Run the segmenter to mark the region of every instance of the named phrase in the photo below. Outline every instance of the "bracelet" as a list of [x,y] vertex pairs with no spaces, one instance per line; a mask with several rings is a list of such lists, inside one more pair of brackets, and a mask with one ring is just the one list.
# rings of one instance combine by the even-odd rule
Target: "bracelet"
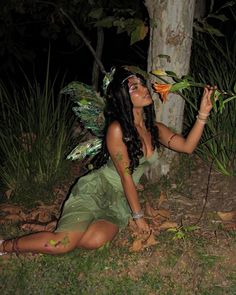
[[134,212],[133,211],[132,216],[133,220],[137,220],[142,218],[144,215],[143,211],[141,209],[141,211],[136,213]]
[[198,114],[196,117],[197,119],[200,123],[205,125],[207,122],[207,118],[201,118]]
[[177,134],[175,132],[170,138],[168,141],[167,146],[170,150],[170,144],[172,140]]
[[198,113],[200,116],[207,117],[209,116],[209,113],[203,113],[199,111],[198,112]]

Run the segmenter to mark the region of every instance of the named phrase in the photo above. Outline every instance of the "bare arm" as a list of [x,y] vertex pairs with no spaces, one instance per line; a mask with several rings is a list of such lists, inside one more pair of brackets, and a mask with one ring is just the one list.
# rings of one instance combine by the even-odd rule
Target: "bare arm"
[[204,128],[204,123],[205,123],[203,119],[206,118],[212,108],[211,98],[214,88],[208,86],[204,88],[204,92],[201,101],[199,112],[199,118],[201,119],[197,119],[194,125],[186,138],[180,135],[176,134],[176,135],[167,127],[161,123],[157,123],[159,131],[159,139],[160,143],[175,151],[189,153],[189,154],[193,152],[197,146],[202,135]]
[[[114,122],[109,126],[106,138],[107,147],[112,160],[113,160],[114,164],[121,179],[121,181],[124,191],[132,212],[137,213],[141,211],[141,207],[138,196],[137,190],[131,174],[129,172],[129,166],[130,162],[126,146],[122,139],[123,135],[119,122]],[[138,227],[145,231],[149,231],[149,226],[142,217],[141,219],[136,221]]]

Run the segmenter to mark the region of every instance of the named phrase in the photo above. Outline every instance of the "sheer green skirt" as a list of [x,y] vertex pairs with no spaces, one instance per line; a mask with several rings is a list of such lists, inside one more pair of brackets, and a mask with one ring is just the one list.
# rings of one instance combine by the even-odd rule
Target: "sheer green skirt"
[[58,232],[67,231],[85,231],[90,224],[97,220],[106,220],[116,225],[120,228],[127,226],[129,219],[131,215],[129,206],[123,192],[110,183],[108,181],[102,173],[98,170],[80,178],[74,186],[69,197],[65,203],[63,209],[60,219],[59,219],[56,231]]

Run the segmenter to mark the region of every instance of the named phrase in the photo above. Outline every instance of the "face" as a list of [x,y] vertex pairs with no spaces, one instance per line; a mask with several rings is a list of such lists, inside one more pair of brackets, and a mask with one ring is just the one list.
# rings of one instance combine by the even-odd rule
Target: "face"
[[128,82],[129,92],[134,108],[142,108],[142,107],[150,105],[153,102],[148,89],[142,82],[140,79],[135,76],[133,76],[128,79]]

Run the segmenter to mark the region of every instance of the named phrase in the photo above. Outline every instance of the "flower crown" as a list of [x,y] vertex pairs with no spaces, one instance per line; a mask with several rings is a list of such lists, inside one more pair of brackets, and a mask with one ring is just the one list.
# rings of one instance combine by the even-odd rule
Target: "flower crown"
[[[128,79],[131,77],[135,76],[138,74],[139,74],[146,78],[147,77],[147,73],[139,68],[135,66],[121,66],[128,72],[130,72],[130,75],[126,75],[128,76],[124,78],[121,83],[122,84]],[[110,72],[106,73],[106,74],[104,77],[102,86],[104,94],[105,96],[107,93],[107,91],[108,87],[113,80],[114,79],[114,75],[116,71],[117,67],[116,68],[115,66],[111,68]]]

